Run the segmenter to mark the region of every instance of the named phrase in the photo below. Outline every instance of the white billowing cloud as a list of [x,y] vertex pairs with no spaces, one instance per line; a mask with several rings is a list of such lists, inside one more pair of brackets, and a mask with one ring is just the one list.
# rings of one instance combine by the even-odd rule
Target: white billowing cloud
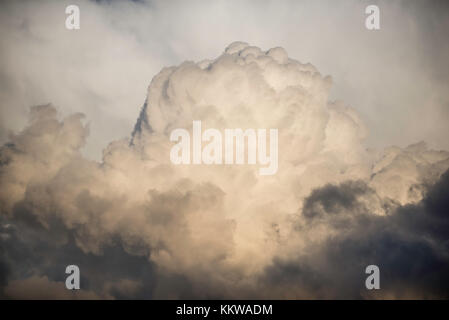
[[[132,143],[126,140],[113,141],[104,149],[102,163],[83,158],[80,152],[88,132],[79,115],[72,115],[58,121],[55,108],[49,105],[32,108],[30,124],[1,149],[1,178],[0,206],[2,214],[12,221],[21,209],[29,212],[50,231],[54,220],[60,221],[74,237],[77,245],[86,253],[101,255],[103,248],[118,239],[128,253],[146,257],[164,273],[184,276],[192,283],[195,294],[201,296],[217,292],[229,297],[243,296],[249,292],[255,294],[259,277],[277,256],[285,258],[305,250],[312,243],[320,243],[341,231],[331,225],[319,223],[309,226],[303,215],[307,212],[345,211],[345,203],[336,207],[304,201],[314,189],[351,180],[360,182],[343,186],[353,197],[350,202],[376,216],[382,216],[398,205],[418,202],[425,195],[418,189],[423,185],[434,183],[449,166],[449,153],[430,151],[420,144],[404,149],[394,147],[386,150],[380,157],[363,146],[367,129],[355,110],[341,102],[328,101],[332,78],[321,75],[314,66],[291,59],[283,48],[274,48],[266,51],[242,42],[230,44],[217,59],[183,63],[178,66],[165,68],[153,78],[148,90],[146,103],[137,123]],[[274,176],[260,176],[255,165],[173,165],[170,161],[170,132],[177,127],[191,130],[192,120],[201,120],[204,128],[277,128],[279,132],[279,170]],[[136,290],[133,284],[123,290]]]
[[[171,166],[175,173],[164,183],[169,185],[174,176],[200,182],[209,182],[219,187],[225,195],[228,216],[237,222],[234,241],[242,246],[234,248],[236,256],[243,257],[252,256],[246,263],[250,262],[259,268],[264,265],[262,260],[270,259],[269,251],[279,249],[268,244],[263,253],[258,250],[266,238],[267,226],[273,223],[281,223],[286,216],[297,211],[301,201],[313,188],[331,182],[336,182],[348,179],[367,179],[370,174],[369,163],[362,160],[368,157],[362,143],[366,133],[364,125],[354,110],[338,102],[329,104],[328,97],[331,81],[330,77],[324,77],[311,64],[304,64],[289,58],[285,50],[279,47],[265,51],[245,43],[237,42],[228,46],[223,54],[214,60],[184,63],[177,67],[164,68],[153,80],[149,87],[146,108],[142,111],[141,132],[134,141],[136,148],[143,148],[147,158]],[[220,130],[227,128],[277,128],[279,132],[279,170],[273,177],[258,177],[257,166],[186,166],[172,167],[167,156],[172,143],[168,139],[170,132],[177,128],[192,128],[192,120],[201,120],[204,128],[216,128]],[[253,265],[248,267],[252,272]]]
[[449,152],[445,151],[441,151],[429,150],[424,142],[420,142],[409,146],[404,149],[393,147],[386,148],[381,159],[374,164],[373,171],[373,176],[370,183],[382,197],[388,197],[397,201],[403,205],[410,203],[415,203],[421,200],[426,186],[433,184],[438,178],[449,166]]

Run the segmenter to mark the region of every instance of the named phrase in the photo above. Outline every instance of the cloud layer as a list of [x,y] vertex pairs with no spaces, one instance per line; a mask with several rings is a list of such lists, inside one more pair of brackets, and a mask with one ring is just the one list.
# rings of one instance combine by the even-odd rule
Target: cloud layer
[[[186,63],[162,69],[152,80],[131,140],[115,140],[105,148],[100,162],[87,159],[80,153],[89,131],[80,113],[60,118],[52,105],[42,105],[31,108],[28,125],[0,149],[0,238],[1,296],[9,298],[369,298],[448,298],[448,230],[447,203],[449,152],[429,150],[423,142],[405,148],[393,147],[377,152],[365,148],[366,127],[356,111],[343,103],[329,100],[332,78],[321,74],[316,67],[293,60],[282,47],[265,50],[241,42],[233,42],[216,59]],[[258,176],[257,167],[249,165],[173,165],[169,159],[171,129],[180,128],[191,129],[192,120],[201,120],[205,128],[279,128],[279,170],[275,176]],[[71,297],[64,291],[65,265],[76,264],[81,268],[81,292]],[[364,267],[375,263],[382,269],[382,291],[374,294],[364,290]]]

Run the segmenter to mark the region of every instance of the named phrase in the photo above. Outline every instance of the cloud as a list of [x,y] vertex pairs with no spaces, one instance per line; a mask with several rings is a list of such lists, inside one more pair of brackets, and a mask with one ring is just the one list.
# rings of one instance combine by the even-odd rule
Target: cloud
[[36,299],[51,300],[62,299],[66,300],[75,299],[89,300],[101,298],[92,292],[78,291],[70,291],[64,288],[65,284],[61,284],[49,281],[47,277],[38,277],[34,276],[27,279],[11,281],[11,282],[5,289],[5,293],[6,297],[11,299],[30,300]]
[[[356,111],[342,102],[329,100],[332,78],[321,74],[314,65],[293,60],[281,47],[264,50],[243,42],[233,42],[216,59],[185,63],[162,69],[152,80],[131,139],[114,140],[105,147],[101,162],[83,157],[82,152],[89,130],[80,113],[60,118],[52,104],[31,108],[28,125],[0,149],[0,198],[2,247],[0,267],[7,274],[1,278],[3,296],[13,297],[24,288],[46,282],[51,289],[63,283],[65,265],[79,264],[85,289],[102,298],[174,298],[299,297],[371,297],[360,292],[365,264],[377,262],[385,274],[385,296],[402,297],[416,294],[423,288],[430,297],[446,296],[446,288],[436,288],[435,277],[447,277],[442,270],[446,263],[444,200],[440,190],[448,177],[442,174],[449,168],[449,152],[429,150],[423,143],[404,148],[392,147],[378,153],[368,150],[364,143],[369,131]],[[259,176],[256,167],[249,165],[173,165],[170,161],[170,131],[176,128],[191,130],[192,120],[201,120],[205,128],[277,128],[279,132],[279,169],[275,176]],[[422,280],[415,283],[409,269],[404,276],[401,269],[412,263],[411,257],[417,257],[416,271]],[[424,277],[426,270],[435,270],[434,276]],[[58,290],[55,295],[67,296]]]
[[[449,294],[448,282],[449,278],[449,265],[447,239],[449,228],[449,217],[446,212],[448,195],[449,171],[446,171],[436,183],[427,190],[424,199],[417,203],[398,207],[387,215],[373,215],[366,206],[361,205],[354,199],[373,192],[360,183],[348,182],[338,185],[329,185],[316,190],[307,198],[305,207],[302,213],[307,219],[296,227],[299,233],[306,227],[312,233],[324,224],[335,232],[328,232],[326,238],[311,244],[303,251],[287,258],[274,258],[272,264],[266,268],[265,273],[261,278],[262,287],[267,288],[266,292],[282,293],[289,298],[390,298],[414,299],[431,298],[447,298]],[[373,293],[364,289],[364,268],[371,264],[377,264],[381,271],[381,291]],[[309,208],[322,207],[322,215],[312,214]]]

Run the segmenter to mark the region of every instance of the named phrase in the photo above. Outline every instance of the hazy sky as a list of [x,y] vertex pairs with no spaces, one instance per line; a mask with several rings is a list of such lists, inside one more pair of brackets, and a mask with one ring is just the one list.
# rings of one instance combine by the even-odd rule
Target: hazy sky
[[[446,1],[344,1],[63,1],[1,1],[0,26],[0,65],[1,141],[5,142],[9,130],[18,131],[24,126],[29,106],[51,102],[64,114],[77,111],[85,113],[90,124],[90,137],[87,143],[86,154],[99,160],[103,147],[113,139],[129,136],[139,111],[145,99],[146,89],[154,75],[165,66],[176,65],[186,60],[199,60],[218,56],[226,45],[234,41],[244,41],[264,49],[279,46],[285,48],[291,57],[304,63],[311,62],[323,75],[331,75],[334,80],[330,99],[340,99],[360,112],[370,131],[367,145],[377,147],[395,144],[402,146],[422,140],[437,148],[448,148],[449,93],[449,45],[447,39],[449,31],[449,12]],[[381,30],[369,32],[365,27],[365,6],[373,3],[379,5],[381,16]],[[76,31],[65,30],[65,7],[69,4],[78,4],[81,12],[81,29]]]

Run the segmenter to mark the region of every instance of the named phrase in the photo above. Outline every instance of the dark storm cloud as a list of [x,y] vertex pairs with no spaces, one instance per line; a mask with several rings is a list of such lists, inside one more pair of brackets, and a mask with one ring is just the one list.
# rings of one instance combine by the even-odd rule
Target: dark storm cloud
[[[0,242],[0,298],[5,299],[29,298],[36,299],[46,298],[57,299],[67,299],[64,293],[66,276],[65,271],[66,265],[75,264],[80,268],[82,291],[92,292],[96,294],[95,298],[108,299],[137,299],[196,298],[200,297],[223,298],[219,291],[215,289],[208,291],[194,291],[192,282],[181,274],[160,272],[157,266],[148,259],[148,253],[145,248],[132,248],[128,245],[124,248],[120,237],[114,237],[110,243],[102,247],[100,254],[84,253],[76,243],[74,231],[69,229],[57,218],[43,226],[30,211],[19,205],[15,208],[14,220],[2,218],[0,228],[2,238]],[[60,293],[49,295],[45,292],[45,287],[34,284],[28,288],[34,292],[30,295],[22,292],[18,295],[12,295],[5,291],[8,284],[17,280],[29,279],[33,277],[44,277],[50,281],[56,282],[61,289]]]
[[[156,269],[146,256],[131,254],[123,248],[119,239],[115,239],[111,244],[102,248],[101,254],[84,253],[76,244],[71,230],[67,229],[61,222],[55,219],[45,227],[37,221],[35,217],[27,211],[17,209],[14,220],[2,219],[2,228],[1,232],[4,236],[1,242],[0,262],[2,279],[0,292],[7,285],[6,280],[11,281],[19,279],[26,279],[32,276],[45,276],[51,281],[59,282],[62,289],[66,278],[65,269],[67,265],[74,264],[80,268],[82,289],[97,293],[100,298],[152,298],[156,280]],[[135,288],[122,287],[122,281],[136,284]],[[7,295],[3,292],[2,298],[14,298]],[[38,294],[33,298],[39,298]],[[49,228],[53,232],[48,232]]]
[[[194,285],[184,275],[177,273],[163,272],[148,258],[151,254],[147,246],[138,241],[125,244],[119,235],[111,235],[106,244],[102,245],[98,253],[83,252],[76,240],[83,234],[82,225],[69,229],[57,215],[50,216],[43,224],[38,217],[39,207],[34,207],[32,200],[26,198],[13,207],[13,217],[1,216],[0,225],[0,298],[39,299],[43,298],[60,299],[71,298],[66,296],[65,281],[66,277],[65,270],[66,266],[74,264],[80,268],[82,291],[97,294],[94,298],[109,299],[141,299],[211,297],[222,297],[217,290],[193,292]],[[148,217],[152,223],[163,229],[168,225],[184,225],[184,221],[177,219],[174,214],[180,210],[173,210],[173,206],[184,207],[184,211],[195,202],[199,205],[204,205],[191,194],[184,196],[178,192],[175,194],[153,194],[149,207]],[[8,284],[23,280],[32,279],[36,277],[43,277],[56,284],[62,290],[50,295],[37,283],[33,282],[27,289],[32,291],[29,295],[21,288],[17,295],[17,290],[7,290]],[[81,191],[79,201],[86,208],[100,207],[108,204],[92,198],[86,191]],[[162,240],[155,247],[159,249],[169,250]],[[173,197],[178,197],[180,201],[175,201]],[[206,192],[202,192],[203,200],[208,200],[203,197]],[[210,191],[212,186],[206,186]],[[89,236],[87,231],[84,236]]]
[[358,196],[362,195],[368,192],[374,192],[362,181],[348,181],[338,186],[329,184],[319,189],[315,189],[307,198],[304,205],[303,214],[307,219],[312,219],[321,215],[322,214],[337,214],[345,210],[352,209],[354,206],[359,205],[357,201]]
[[[296,284],[308,293],[298,293],[297,297],[330,298],[360,298],[372,296],[391,298],[420,298],[449,297],[449,170],[435,184],[429,188],[424,199],[417,204],[401,206],[389,215],[381,216],[366,214],[370,211],[357,200],[357,195],[372,191],[360,182],[346,182],[339,185],[329,185],[314,191],[306,200],[303,213],[308,219],[308,228],[313,220],[319,224],[324,224],[342,230],[316,247],[311,247],[308,254],[297,255],[294,259],[275,258],[271,266],[267,267],[261,281],[275,287],[281,287]],[[364,285],[367,276],[363,271],[370,264],[378,265],[381,272],[381,290],[375,293],[366,291]],[[334,222],[340,219],[339,215],[346,215],[345,224]],[[323,209],[320,216],[312,209],[318,206]]]

